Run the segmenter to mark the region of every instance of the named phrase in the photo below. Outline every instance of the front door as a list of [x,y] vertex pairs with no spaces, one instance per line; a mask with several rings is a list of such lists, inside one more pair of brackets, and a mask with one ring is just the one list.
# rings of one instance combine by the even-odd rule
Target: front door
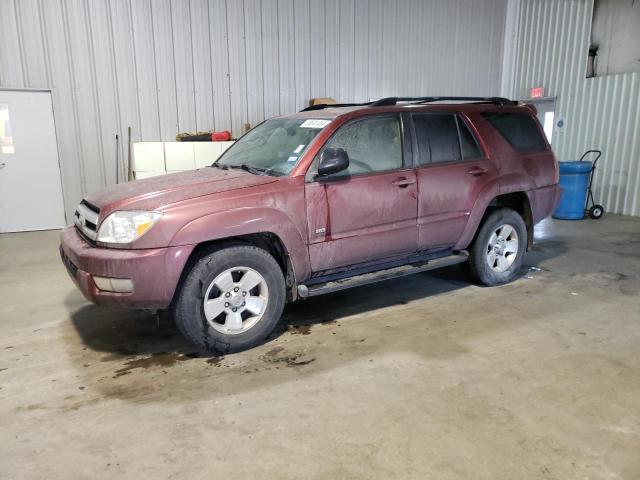
[[50,92],[0,90],[0,232],[14,232],[63,228],[65,224],[61,182]]
[[[343,148],[348,154],[350,161],[349,169],[327,178],[314,179],[312,174],[307,176],[306,193],[309,250],[312,272],[321,272],[357,264],[382,261],[415,252],[417,248],[417,189],[415,173],[405,162],[403,132],[400,116],[396,114],[387,114],[367,117],[349,122],[342,126],[324,147]],[[311,171],[318,167],[315,161]]]

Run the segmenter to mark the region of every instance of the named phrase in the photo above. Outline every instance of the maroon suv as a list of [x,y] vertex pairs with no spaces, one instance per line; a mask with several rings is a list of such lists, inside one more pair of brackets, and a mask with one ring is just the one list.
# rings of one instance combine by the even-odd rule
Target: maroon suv
[[209,351],[228,352],[256,345],[270,333],[279,320],[285,302],[411,273],[463,262],[472,279],[490,286],[511,281],[517,274],[525,251],[532,241],[533,225],[551,212],[559,196],[557,163],[532,108],[501,98],[419,98],[387,98],[366,104],[316,105],[298,113],[267,120],[243,136],[211,167],[119,185],[87,197],[77,208],[74,224],[62,232],[61,256],[73,280],[88,299],[100,305],[112,304],[150,310],[170,309],[181,331],[193,343]]

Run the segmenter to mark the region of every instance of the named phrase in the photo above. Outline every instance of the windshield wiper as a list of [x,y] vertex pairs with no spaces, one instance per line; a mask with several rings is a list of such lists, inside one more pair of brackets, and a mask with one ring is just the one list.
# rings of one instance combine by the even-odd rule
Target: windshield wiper
[[233,169],[241,169],[253,174],[258,175],[269,175],[270,170],[258,167],[251,166],[246,164],[232,164],[228,165],[224,165],[228,168]]

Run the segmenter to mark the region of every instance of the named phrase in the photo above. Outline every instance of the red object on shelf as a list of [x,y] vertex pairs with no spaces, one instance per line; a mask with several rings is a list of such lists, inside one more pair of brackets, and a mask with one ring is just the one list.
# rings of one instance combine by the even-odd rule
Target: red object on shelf
[[211,135],[211,141],[227,141],[231,140],[231,132],[227,131],[224,131],[220,132],[212,132]]
[[544,96],[544,87],[540,86],[541,87],[535,87],[531,88],[530,95],[531,98],[540,98]]

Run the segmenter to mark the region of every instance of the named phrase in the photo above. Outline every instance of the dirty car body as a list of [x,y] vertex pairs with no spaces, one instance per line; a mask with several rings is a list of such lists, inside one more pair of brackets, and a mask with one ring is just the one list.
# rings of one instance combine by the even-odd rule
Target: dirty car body
[[[453,259],[442,264],[465,262],[491,212],[514,212],[518,217],[526,231],[502,235],[486,233],[493,243],[477,250],[490,256],[480,270],[494,268],[497,284],[512,279],[501,274],[499,266],[511,266],[519,252],[506,253],[509,244],[527,248],[531,241],[533,225],[551,213],[559,196],[557,163],[531,108],[506,102],[397,104],[330,107],[297,113],[267,121],[239,140],[211,167],[117,185],[86,197],[76,211],[74,225],[63,230],[60,252],[69,273],[87,299],[95,303],[156,310],[171,308],[199,260],[223,248],[246,246],[261,249],[274,259],[281,270],[287,300],[330,291],[372,280],[407,267],[439,266],[438,260]],[[128,223],[142,234],[130,241],[107,242],[98,233],[104,225],[117,236],[119,225]],[[261,167],[260,153],[266,148],[280,159],[268,168]],[[264,274],[264,292],[275,288]],[[234,158],[246,159],[251,165],[234,164]]]

